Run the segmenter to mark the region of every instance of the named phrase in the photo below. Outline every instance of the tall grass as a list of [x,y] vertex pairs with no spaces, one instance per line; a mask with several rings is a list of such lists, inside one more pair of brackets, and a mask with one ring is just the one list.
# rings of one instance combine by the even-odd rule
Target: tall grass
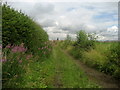
[[120,60],[116,54],[117,49],[119,50],[117,47],[116,49],[117,44],[117,42],[96,42],[95,45],[95,47],[90,49],[91,50],[84,51],[86,50],[81,51],[81,52],[80,54],[80,50],[81,49],[77,48],[79,50],[75,51],[73,46],[69,46],[67,50],[68,52],[76,58],[81,60],[83,62],[89,66],[94,68],[100,71],[110,75],[116,78],[116,79],[120,79],[119,76],[120,78],[120,69],[119,62]]
[[[120,44],[117,42],[102,42],[91,40],[86,39],[89,37],[85,34],[85,32],[80,31],[77,36],[77,40],[75,41],[70,41],[74,43],[72,43],[66,47],[66,50],[74,57],[81,60],[83,62],[87,64],[87,65],[92,67],[100,71],[110,75],[116,78],[116,79],[120,79]],[[64,46],[64,44],[67,42],[62,42]]]

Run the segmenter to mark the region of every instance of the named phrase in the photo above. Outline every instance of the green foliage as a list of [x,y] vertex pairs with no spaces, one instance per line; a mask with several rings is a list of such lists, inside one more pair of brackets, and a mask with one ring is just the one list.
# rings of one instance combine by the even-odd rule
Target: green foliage
[[[2,6],[3,15],[2,20],[2,41],[3,39],[2,43],[3,49],[2,51],[3,57],[1,60],[3,62],[2,66],[3,72],[2,74],[3,78],[3,87],[19,87],[21,82],[22,85],[23,83],[23,78],[22,78],[26,71],[26,68],[29,64],[32,58],[33,62],[41,62],[41,61],[46,59],[46,58],[50,57],[50,55],[52,51],[52,43],[48,41],[48,36],[46,32],[42,29],[43,28],[31,19],[31,18],[24,14],[20,11],[16,11],[12,8],[5,4],[3,5]],[[20,44],[22,45],[23,43],[25,50],[26,48],[25,52],[22,52],[20,51],[24,49],[22,47],[18,48]],[[32,56],[34,57],[30,58],[32,54]],[[43,83],[42,86],[44,87]],[[17,51],[18,49],[18,53]]]
[[[2,65],[2,84],[4,88],[7,87],[14,87],[16,84],[18,86],[16,82],[22,82],[23,80],[22,76],[25,72],[26,74],[25,67],[26,66],[28,65],[28,60],[26,60],[26,56],[24,52],[19,52],[15,53],[11,51],[9,50],[11,49],[6,48],[3,50]],[[11,53],[8,53],[9,52]],[[13,83],[10,83],[11,82]]]
[[94,46],[94,37],[92,35],[88,34],[88,37],[85,31],[81,30],[77,33],[77,40],[75,44],[75,46],[79,46],[79,48],[84,48],[86,50]]
[[111,63],[115,64],[120,67],[120,43],[116,43],[118,44],[113,44],[111,47],[111,51],[110,49],[111,54],[109,60],[110,58]]
[[118,42],[96,42],[98,41],[94,42],[94,48],[88,49],[87,50],[83,48],[80,48],[80,47],[79,43],[77,47],[77,44],[76,46],[70,45],[66,49],[70,54],[76,58],[81,60],[83,62],[89,66],[94,68],[100,71],[110,75],[114,77],[119,80],[120,80],[120,43]]
[[76,58],[77,59],[78,59],[82,58],[83,52],[84,50],[81,48],[78,47],[74,47],[70,50],[70,54]]
[[83,53],[83,57],[80,59],[89,66],[90,66],[97,69],[98,70],[105,73],[110,75],[116,78],[116,79],[120,79],[120,61],[119,57],[120,53],[120,49],[118,48],[120,48],[118,42],[104,42],[106,43],[102,42],[96,42],[95,44],[95,48],[88,51],[81,52]]
[[82,58],[83,54],[83,51],[88,51],[90,49],[94,47],[94,45],[95,39],[93,35],[90,34],[86,35],[88,34],[84,31],[82,30],[78,32],[77,33],[77,40],[74,42],[73,47],[70,51],[70,55],[71,53],[75,58],[80,59],[78,58]]
[[111,46],[110,53],[108,57],[109,61],[107,64],[109,65],[109,66],[106,71],[106,72],[110,74],[116,78],[120,80],[120,42],[116,43],[112,45]]
[[26,15],[20,11],[21,12],[15,11],[12,7],[11,9],[8,5],[5,4],[3,5],[2,6],[3,15],[2,20],[2,33],[3,43],[3,47],[4,47],[9,44],[13,44],[18,45],[22,43],[24,43],[27,48],[34,53],[35,53],[38,47],[42,47],[43,46],[43,42],[48,41],[48,36],[46,32],[42,29],[40,25],[39,25],[31,19]]

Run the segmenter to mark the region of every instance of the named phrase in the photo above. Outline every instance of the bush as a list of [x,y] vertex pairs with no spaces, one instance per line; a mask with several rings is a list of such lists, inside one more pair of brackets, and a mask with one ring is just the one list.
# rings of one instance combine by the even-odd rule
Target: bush
[[42,29],[40,25],[39,25],[31,19],[26,15],[21,12],[22,11],[18,12],[20,11],[15,11],[14,9],[9,7],[9,6],[5,4],[3,5],[2,6],[3,15],[2,18],[2,33],[3,47],[4,47],[9,44],[14,45],[12,44],[18,45],[22,43],[23,43],[26,45],[24,46],[28,48],[28,51],[32,51],[34,54],[39,47],[43,47],[44,44],[43,43],[47,41],[48,41],[48,36],[46,32]]
[[91,40],[91,35],[90,34],[87,36],[86,32],[81,30],[81,32],[80,30],[77,34],[77,40],[74,46],[79,46],[79,48],[84,48],[82,49],[87,50],[94,46],[94,39],[92,38]]
[[[116,43],[111,46],[111,48],[110,53],[108,57],[109,61],[107,64],[109,65],[107,71],[108,73],[112,75],[114,77],[120,80],[120,43],[119,41],[116,45]],[[108,72],[108,71],[109,71],[110,72]]]
[[[77,41],[75,41],[73,45],[73,49],[70,51],[73,56],[78,59],[81,58],[82,58],[83,54],[84,51],[88,51],[89,49],[94,47],[94,40],[92,36],[92,35],[88,34],[90,35],[87,35],[86,32],[81,30],[81,32],[80,30],[77,34]],[[91,38],[92,37],[92,40]]]

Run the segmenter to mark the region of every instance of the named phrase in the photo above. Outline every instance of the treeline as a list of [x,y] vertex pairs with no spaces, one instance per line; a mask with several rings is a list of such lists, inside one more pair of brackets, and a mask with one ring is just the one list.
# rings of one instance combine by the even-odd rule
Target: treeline
[[110,42],[106,43],[97,41],[95,37],[95,35],[87,34],[84,30],[83,32],[82,30],[77,33],[76,41],[72,41],[71,37],[68,34],[65,41],[61,42],[60,43],[61,48],[65,49],[73,56],[77,59],[79,59],[83,62],[87,64],[89,66],[95,68],[100,71],[110,75],[120,80],[120,43],[118,42]]

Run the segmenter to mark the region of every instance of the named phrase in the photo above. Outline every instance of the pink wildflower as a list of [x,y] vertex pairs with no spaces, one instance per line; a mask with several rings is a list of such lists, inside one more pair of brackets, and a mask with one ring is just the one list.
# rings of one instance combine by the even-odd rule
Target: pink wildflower
[[22,60],[19,60],[19,63],[22,63]]
[[9,44],[5,47],[7,48],[11,48],[11,45]]
[[11,51],[15,53],[17,52],[19,47],[18,46],[14,46],[16,47],[13,47]]
[[24,52],[28,49],[26,47],[25,49],[22,43],[20,46],[17,46],[13,47],[11,51],[15,53],[18,52]]

